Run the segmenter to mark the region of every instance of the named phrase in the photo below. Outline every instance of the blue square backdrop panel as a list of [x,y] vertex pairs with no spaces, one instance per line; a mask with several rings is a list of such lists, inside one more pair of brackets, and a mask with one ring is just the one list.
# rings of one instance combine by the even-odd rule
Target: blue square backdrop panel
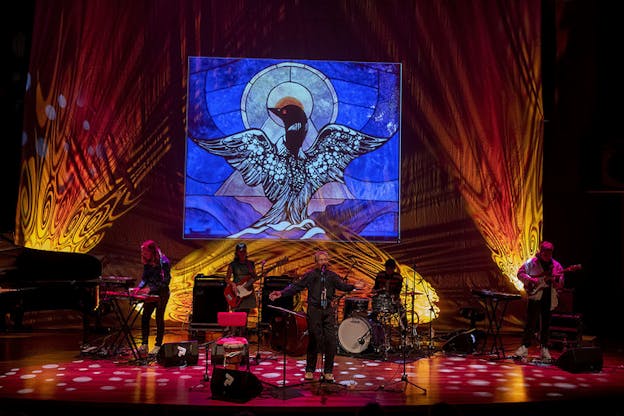
[[358,237],[373,241],[397,241],[400,237],[401,64],[386,63],[191,57],[189,63],[183,237],[190,239],[211,239],[218,238],[346,241]]

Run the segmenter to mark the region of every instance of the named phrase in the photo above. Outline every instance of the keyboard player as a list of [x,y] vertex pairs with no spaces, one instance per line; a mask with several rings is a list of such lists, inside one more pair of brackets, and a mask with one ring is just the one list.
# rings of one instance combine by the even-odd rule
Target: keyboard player
[[141,345],[138,352],[143,356],[147,355],[150,332],[151,315],[155,312],[156,329],[155,344],[149,355],[156,355],[162,346],[165,330],[165,322],[164,317],[165,311],[170,295],[169,285],[171,278],[171,265],[169,260],[162,252],[154,240],[146,240],[141,245],[141,258],[143,265],[143,271],[141,280],[136,289],[136,293],[140,295],[156,295],[159,297],[158,302],[146,302],[143,308],[141,320]]

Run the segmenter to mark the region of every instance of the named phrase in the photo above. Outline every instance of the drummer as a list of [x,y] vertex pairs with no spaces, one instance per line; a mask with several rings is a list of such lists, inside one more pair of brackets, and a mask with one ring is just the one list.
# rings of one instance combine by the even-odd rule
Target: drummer
[[[383,294],[387,294],[393,304],[392,309],[400,312],[402,330],[407,330],[407,319],[406,314],[400,299],[400,294],[403,282],[403,278],[400,273],[397,272],[397,266],[395,260],[389,258],[384,264],[385,270],[377,273],[373,289],[374,297]],[[373,319],[377,320],[377,311],[373,311],[371,315]]]

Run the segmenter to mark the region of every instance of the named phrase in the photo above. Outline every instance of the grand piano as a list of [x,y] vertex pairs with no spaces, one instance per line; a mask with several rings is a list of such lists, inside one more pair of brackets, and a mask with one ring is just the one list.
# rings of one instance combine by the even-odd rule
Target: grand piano
[[0,319],[0,330],[6,323],[6,315],[9,314],[14,328],[19,329],[23,327],[23,318],[25,311],[74,310],[82,313],[83,323],[86,329],[98,305],[98,289],[103,266],[99,259],[89,254],[56,252],[14,246],[8,248],[4,246],[0,254],[2,262],[0,270]]

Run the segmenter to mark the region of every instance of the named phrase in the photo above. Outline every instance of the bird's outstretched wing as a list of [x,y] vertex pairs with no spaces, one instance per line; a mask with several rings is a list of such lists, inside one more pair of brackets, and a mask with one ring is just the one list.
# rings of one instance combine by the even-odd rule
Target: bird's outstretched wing
[[272,203],[277,199],[280,189],[287,181],[286,167],[283,155],[279,155],[276,146],[271,142],[263,131],[259,129],[249,129],[223,138],[210,140],[191,138],[196,144],[213,154],[223,157],[232,167],[240,172],[246,184],[252,186],[262,185],[266,196]]
[[317,189],[326,183],[333,181],[344,183],[344,171],[350,162],[361,155],[365,154],[378,148],[388,141],[390,137],[377,137],[368,135],[343,125],[335,124],[328,124],[320,131],[315,142],[305,153],[307,157],[307,163],[306,167],[308,180],[313,184],[312,189]]

